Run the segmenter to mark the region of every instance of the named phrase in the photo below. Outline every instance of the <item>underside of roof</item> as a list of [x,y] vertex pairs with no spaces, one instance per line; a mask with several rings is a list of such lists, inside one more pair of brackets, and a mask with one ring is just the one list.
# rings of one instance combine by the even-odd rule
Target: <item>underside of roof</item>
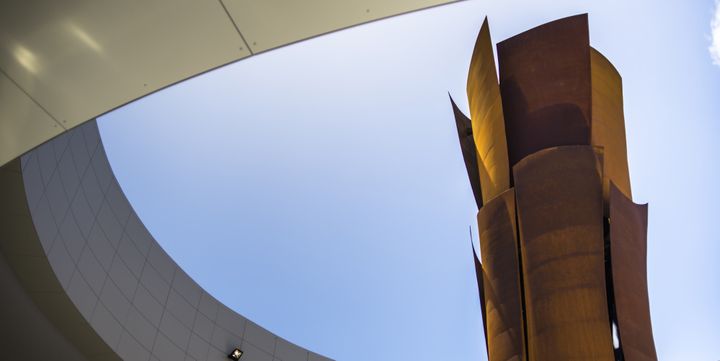
[[9,0],[0,3],[0,166],[71,128],[139,98],[191,77],[256,54],[331,32],[393,16],[453,2],[445,0],[347,1],[319,0],[296,1],[286,0],[166,0],[146,1],[74,0],[62,1],[40,0],[35,1]]

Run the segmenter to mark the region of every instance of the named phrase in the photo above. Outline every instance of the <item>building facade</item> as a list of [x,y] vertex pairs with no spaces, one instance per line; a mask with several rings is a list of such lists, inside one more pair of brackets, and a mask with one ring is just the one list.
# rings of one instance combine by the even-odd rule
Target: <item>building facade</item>
[[497,43],[498,67],[497,74],[487,19],[483,24],[474,48],[467,83],[470,117],[465,116],[452,101],[462,152],[477,205],[481,259],[475,259],[488,355],[491,361],[522,360],[657,360],[650,319],[646,271],[647,205],[633,204],[628,166],[623,111],[622,80],[614,66],[599,52],[590,46],[587,14],[550,22]]
[[325,361],[330,359],[302,348],[272,333],[228,308],[204,290],[171,259],[147,230],[125,197],[110,167],[95,121],[90,121],[69,131],[0,168],[0,218],[2,222],[0,244],[0,277],[3,305],[0,309],[0,342],[3,360],[143,360],[148,361],[225,360],[236,347],[243,352],[241,361]]
[[41,1],[4,1],[0,3],[0,203],[0,347],[2,360],[223,360],[238,346],[243,352],[242,361],[316,361],[328,359],[286,341],[224,306],[188,277],[149,234],[125,198],[109,166],[94,119],[128,103],[195,76],[254,55],[353,26],[455,2],[448,0],[413,0],[350,2],[314,1],[226,1],[164,0],[149,2],[104,2],[77,0],[65,2]]

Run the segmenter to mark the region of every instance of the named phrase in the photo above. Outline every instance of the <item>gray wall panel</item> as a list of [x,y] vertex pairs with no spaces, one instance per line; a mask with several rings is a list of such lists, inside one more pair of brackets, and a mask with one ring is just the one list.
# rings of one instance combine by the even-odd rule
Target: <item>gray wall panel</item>
[[51,148],[53,149],[54,155],[56,160],[60,160],[60,159],[69,143],[69,137],[67,133],[62,133],[61,135],[57,136],[57,141],[49,142],[53,144],[51,144]]
[[55,242],[52,247],[48,255],[48,259],[58,280],[63,287],[68,287],[72,276],[75,270],[75,265],[74,261],[66,250],[65,245],[61,242]]
[[126,232],[122,237],[118,250],[118,254],[123,263],[134,276],[135,280],[131,280],[128,282],[134,282],[135,286],[133,286],[133,293],[138,281],[141,275],[145,260],[145,256],[141,254]]
[[164,305],[167,299],[168,294],[170,289],[169,283],[161,278],[161,277],[151,264],[146,263],[144,268],[143,273],[140,279],[141,284],[146,288],[155,300]]
[[228,352],[237,346],[242,344],[243,339],[239,336],[235,335],[230,332],[219,326],[215,325],[212,338],[210,344],[211,348],[214,348],[218,351],[228,350]]
[[226,361],[227,359],[227,355],[223,353],[212,347],[208,350],[207,360],[210,361]]
[[157,333],[157,328],[152,325],[139,311],[136,307],[131,307],[128,312],[128,315],[124,324],[127,332],[148,350],[151,350]]
[[214,322],[201,313],[199,311],[195,316],[193,327],[193,333],[197,335],[203,339],[208,342],[212,341],[213,332],[215,327]]
[[64,218],[65,214],[69,208],[70,203],[64,189],[58,172],[54,172],[45,188],[45,195],[49,203],[50,209],[56,223],[59,224]]
[[82,194],[87,205],[91,208],[92,212],[98,212],[104,199],[104,193],[100,186],[100,184],[93,168],[88,164],[84,172],[81,187],[82,192],[76,195],[76,198]]
[[121,336],[119,344],[117,350],[119,356],[125,360],[132,360],[145,361],[149,360],[150,355],[149,351],[140,344],[133,336],[129,334],[127,330],[124,330]]
[[173,279],[177,266],[170,258],[161,247],[157,244],[153,244],[150,249],[147,261],[150,263],[160,276],[162,279],[169,283],[173,282]]
[[166,311],[163,315],[160,326],[160,332],[167,336],[170,341],[182,349],[186,349],[189,341],[191,331],[186,327],[175,317],[171,313]]
[[139,285],[136,291],[133,303],[134,307],[149,321],[157,328],[160,323],[163,311],[163,305],[158,302],[143,285]]
[[118,321],[102,303],[98,303],[94,311],[91,321],[93,328],[111,348],[116,349],[119,342],[122,329],[122,327]]
[[[59,234],[58,238],[60,243],[64,244],[69,253],[75,262],[79,261],[82,251],[85,246],[85,236],[82,232],[77,223],[73,212],[68,212],[60,225]],[[83,223],[83,227],[87,228],[86,233],[88,235],[92,226],[91,220],[87,220],[89,222]],[[80,199],[76,204],[81,205],[82,199]]]
[[122,258],[121,254],[118,253],[113,260],[109,273],[110,278],[124,297],[128,299],[132,299],[138,284],[138,280],[126,265]]
[[209,348],[209,343],[204,340],[197,335],[193,333],[191,336],[188,346],[187,351],[187,355],[197,360],[203,360],[207,356]]
[[51,176],[54,172],[57,165],[56,153],[54,148],[52,142],[48,142],[39,146],[33,153],[35,153],[39,162],[41,173],[43,185],[46,185],[49,181]]
[[274,354],[276,337],[272,334],[258,325],[248,320],[243,337],[244,336],[245,341],[250,343],[256,346],[265,351],[272,351],[271,355]]
[[153,350],[153,354],[158,360],[163,361],[174,361],[184,359],[185,354],[181,348],[174,344],[165,336],[161,333],[158,333],[156,338],[155,343]]
[[132,209],[113,175],[99,137],[96,122],[89,122],[23,156],[26,171],[23,178],[27,199],[36,204],[31,211],[34,226],[55,275],[74,305],[96,334],[120,357],[136,360],[222,360],[235,346],[244,350],[243,361],[308,361],[309,352],[282,339],[231,310],[204,291],[177,265],[153,238]]
[[247,342],[243,342],[243,349],[244,353],[243,358],[247,357],[249,359],[260,361],[273,361],[273,357],[271,353],[266,352],[266,351],[255,346]]
[[[91,160],[92,168],[96,176],[101,189],[105,192],[114,177],[112,174],[112,171],[108,162],[106,154],[104,149],[100,143],[99,143]],[[95,124],[91,124],[95,127],[98,126]]]
[[[95,223],[90,233],[89,241],[87,243],[87,248],[89,248],[98,260],[106,272],[111,265],[112,259],[115,251],[105,234],[101,229],[98,223]],[[99,215],[98,218],[102,218]]]
[[173,289],[171,289],[166,306],[166,312],[171,314],[185,327],[189,329],[193,329],[193,324],[196,316],[197,310],[191,305],[180,295]]
[[112,280],[107,279],[103,287],[103,289],[100,295],[100,300],[102,304],[106,306],[109,312],[118,320],[125,320],[130,306],[129,299],[124,296]]
[[73,132],[70,140],[69,147],[69,151],[72,155],[78,174],[82,175],[86,169],[89,164],[90,160],[90,154],[87,149],[85,138],[82,132]]
[[97,216],[96,222],[100,227],[107,241],[108,241],[112,244],[113,248],[116,248],[122,235],[124,225],[119,222],[112,210],[109,202],[107,201],[103,203]]
[[126,223],[130,214],[131,210],[129,202],[126,199],[119,185],[115,179],[110,185],[105,195],[106,198],[118,222],[123,225]]
[[77,270],[96,295],[99,295],[102,289],[107,274],[105,273],[97,259],[93,254],[90,248],[86,247],[84,250],[79,262],[77,265]]
[[307,359],[308,352],[301,348],[282,339],[278,339],[276,344],[275,351],[275,357],[281,360],[303,360]]
[[65,151],[62,156],[59,164],[57,170],[60,176],[60,179],[64,187],[67,196],[70,198],[74,195],[79,185],[80,179],[80,175],[77,170],[71,151]]
[[321,355],[311,352],[309,352],[309,354],[308,361],[328,361],[332,359],[330,359]]
[[227,307],[227,306],[220,304],[218,308],[218,313],[216,319],[216,325],[236,336],[243,337],[247,337],[247,333],[246,331],[250,323],[243,317],[238,315]]
[[[89,237],[94,221],[94,214],[92,209],[87,201],[86,197],[82,192],[78,192],[75,196],[71,204],[71,212],[74,218],[74,227],[79,227],[79,230],[82,231],[82,239]],[[67,217],[66,221],[70,221],[70,217]],[[66,225],[72,227],[72,225]]]
[[97,296],[92,291],[88,283],[85,281],[80,272],[75,272],[71,280],[69,285],[65,290],[68,295],[78,310],[86,319],[90,319],[97,302]]
[[52,243],[58,233],[58,228],[54,220],[47,198],[43,195],[39,200],[33,213],[33,222],[39,238],[42,245],[45,250],[48,251],[52,245]]
[[207,292],[203,291],[201,293],[200,303],[197,309],[211,320],[215,321],[218,311],[218,307],[219,303],[210,295]]
[[201,293],[201,289],[186,273],[182,272],[176,272],[173,282],[172,287],[177,292],[194,307],[198,307],[200,301]]
[[132,240],[138,251],[145,257],[147,257],[150,247],[154,242],[148,231],[145,228],[142,223],[134,212],[131,214],[125,227],[125,232]]

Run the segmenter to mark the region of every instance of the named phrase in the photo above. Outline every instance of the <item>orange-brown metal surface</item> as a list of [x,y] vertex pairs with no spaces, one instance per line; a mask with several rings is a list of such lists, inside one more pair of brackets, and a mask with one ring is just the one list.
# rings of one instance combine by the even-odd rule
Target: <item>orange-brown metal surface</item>
[[503,111],[488,23],[486,18],[478,35],[471,60],[467,83],[467,89],[474,140],[477,148],[479,172],[483,204],[509,188],[510,184],[510,174]]
[[605,159],[603,177],[603,192],[607,201],[609,195],[609,185],[611,180],[628,198],[632,198],[628,166],[623,104],[622,78],[610,61],[599,52],[591,48],[590,52],[591,64],[592,94],[592,145],[603,146]]
[[499,64],[500,86],[506,127],[509,161],[512,166],[528,155],[551,146],[590,144],[591,94],[590,59],[587,14],[562,19],[545,24],[500,42],[497,46]]
[[480,301],[482,321],[486,348],[489,356],[488,337],[487,322],[486,305],[486,301],[484,287],[484,281],[485,277],[483,267],[480,261],[477,256],[476,252],[472,243],[471,243],[477,283]]
[[473,136],[471,121],[457,106],[451,96],[450,97],[457,128],[460,146],[474,197],[478,208],[482,207],[483,203],[480,180],[478,170],[477,152]]
[[606,292],[604,256],[602,183],[600,164],[592,146],[564,146],[542,150],[527,157],[513,167],[523,270],[527,327],[529,361],[582,360],[614,360]]
[[523,325],[518,253],[518,244],[516,234],[515,191],[511,188],[485,204],[478,213],[478,224],[482,262],[486,278],[484,283],[486,303],[487,325],[487,335],[490,361],[525,360],[524,329]]
[[646,257],[647,245],[647,204],[639,205],[634,203],[622,193],[620,189],[611,183],[610,192],[610,241],[612,272],[614,287],[615,305],[620,343],[626,361],[644,361],[657,360],[656,352],[653,339],[649,307],[649,302],[646,271],[647,265]]

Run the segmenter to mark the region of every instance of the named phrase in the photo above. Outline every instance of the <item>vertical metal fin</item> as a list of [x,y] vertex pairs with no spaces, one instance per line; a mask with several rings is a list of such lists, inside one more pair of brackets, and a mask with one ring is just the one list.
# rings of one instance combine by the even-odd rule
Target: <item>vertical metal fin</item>
[[478,35],[471,60],[467,83],[467,89],[474,140],[477,150],[480,182],[482,186],[482,194],[483,204],[509,188],[510,184],[510,167],[508,162],[507,143],[505,131],[505,123],[489,29],[488,22],[486,18]]
[[468,176],[476,203],[478,208],[482,207],[483,201],[481,191],[481,185],[478,170],[478,164],[476,147],[474,142],[471,121],[457,106],[451,96],[449,95],[457,127],[459,141]]
[[590,51],[592,87],[592,145],[603,147],[605,156],[603,179],[603,192],[606,203],[609,199],[610,182],[614,183],[625,196],[631,199],[632,197],[627,156],[627,152],[623,105],[622,78],[610,61],[599,52],[591,47]]
[[486,348],[486,352],[488,352],[488,358],[489,356],[488,337],[487,324],[486,305],[486,301],[484,289],[484,278],[485,278],[482,264],[478,258],[471,237],[471,244],[476,275],[481,308],[482,321],[485,341]]
[[489,347],[489,361],[525,360],[525,336],[521,294],[520,267],[516,227],[515,196],[514,189],[511,188],[497,196],[480,209],[477,216],[480,235],[480,244],[483,267],[486,277],[484,285],[486,298],[487,316],[487,327]]
[[648,208],[647,204],[634,204],[614,183],[610,185],[610,234],[612,265],[612,272],[614,284],[615,306],[616,310],[620,343],[626,361],[644,361],[657,360],[657,356],[652,333],[647,282],[647,216]]

